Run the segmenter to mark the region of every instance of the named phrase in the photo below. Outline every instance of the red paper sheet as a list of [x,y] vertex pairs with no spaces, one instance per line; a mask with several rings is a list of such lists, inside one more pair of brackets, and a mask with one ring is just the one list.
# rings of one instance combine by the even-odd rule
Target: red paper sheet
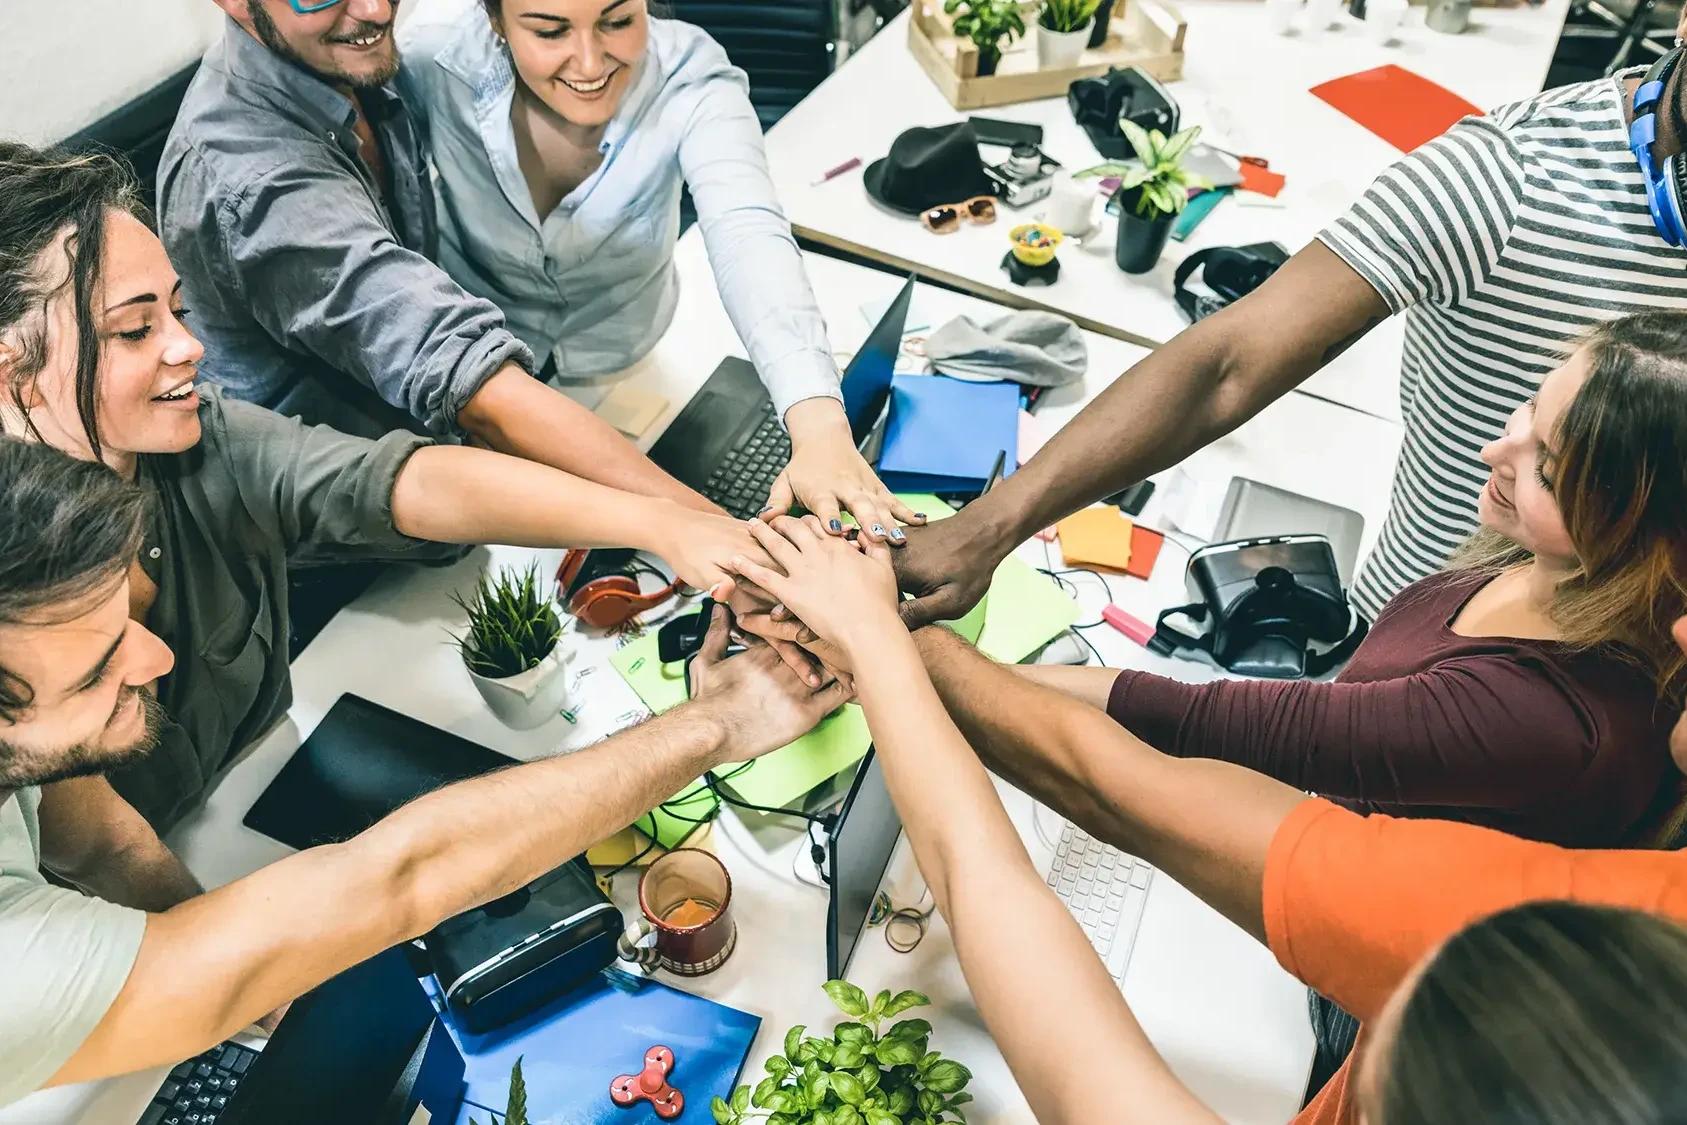
[[1483,111],[1456,94],[1404,68],[1392,64],[1336,79],[1312,88],[1310,92],[1403,152],[1409,152],[1443,133],[1464,116],[1481,115]]

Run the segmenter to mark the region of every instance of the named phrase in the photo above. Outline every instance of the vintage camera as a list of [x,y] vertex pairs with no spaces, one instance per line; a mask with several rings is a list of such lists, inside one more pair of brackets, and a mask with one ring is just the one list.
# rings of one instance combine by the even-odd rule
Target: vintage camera
[[984,171],[996,186],[998,198],[1009,207],[1022,208],[1048,197],[1052,192],[1054,172],[1062,166],[1031,144],[1018,144],[1013,147],[1008,158],[999,165],[986,165]]

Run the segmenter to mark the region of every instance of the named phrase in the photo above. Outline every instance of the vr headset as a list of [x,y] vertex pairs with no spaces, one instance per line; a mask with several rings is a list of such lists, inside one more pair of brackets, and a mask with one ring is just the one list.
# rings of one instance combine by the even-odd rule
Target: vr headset
[[1169,137],[1177,131],[1180,117],[1178,105],[1155,78],[1139,68],[1112,68],[1103,76],[1081,79],[1072,83],[1068,92],[1068,103],[1077,123],[1083,127],[1098,151],[1105,159],[1117,161],[1132,159],[1136,153],[1119,128],[1120,117],[1126,117],[1146,131],[1157,130]]
[[[1193,323],[1225,307],[1256,289],[1272,276],[1291,256],[1285,248],[1273,241],[1239,247],[1216,247],[1204,249],[1190,255],[1179,264],[1174,276],[1174,297],[1181,311]],[[1198,294],[1187,287],[1198,269],[1202,272],[1201,281],[1211,294]]]
[[[1192,603],[1162,612],[1149,649],[1165,656],[1184,648],[1208,653],[1216,663],[1235,674],[1272,679],[1295,679],[1321,676],[1349,658],[1368,632],[1369,622],[1349,606],[1330,541],[1321,534],[1248,539],[1209,545],[1193,553],[1185,576]],[[1203,634],[1190,634],[1171,625],[1168,620],[1179,615],[1208,628]]]
[[500,1027],[533,1012],[615,962],[624,919],[598,886],[585,857],[578,857],[511,894],[446,920],[423,938],[429,963],[444,994],[447,1007],[465,1030],[479,1034]]

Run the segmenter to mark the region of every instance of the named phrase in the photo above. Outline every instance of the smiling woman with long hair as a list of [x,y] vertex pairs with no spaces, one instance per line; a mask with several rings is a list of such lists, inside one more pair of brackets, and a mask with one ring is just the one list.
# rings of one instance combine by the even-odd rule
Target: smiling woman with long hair
[[712,38],[695,26],[654,16],[646,0],[418,0],[399,38],[406,62],[400,80],[408,107],[429,123],[441,224],[440,261],[460,286],[497,304],[558,387],[590,406],[652,350],[674,318],[679,282],[674,263],[682,190],[689,186],[721,299],[791,436],[792,458],[767,501],[783,511],[798,500],[841,535],[840,512],[851,511],[866,535],[901,543],[898,523],[920,519],[892,496],[857,452],[839,396],[839,375],[795,239],[776,198],[746,77]]
[[1478,506],[1482,529],[1443,572],[1407,587],[1385,606],[1369,636],[1335,682],[1224,681],[1194,686],[1147,673],[1094,668],[1026,668],[1025,674],[1101,707],[1143,740],[1174,756],[1229,760],[1366,811],[1461,820],[1576,848],[1672,844],[1681,834],[1681,776],[1668,756],[1669,731],[1687,690],[1687,661],[1669,635],[1672,623],[1687,612],[1687,314],[1660,311],[1617,319],[1591,332],[1481,455],[1490,470]]

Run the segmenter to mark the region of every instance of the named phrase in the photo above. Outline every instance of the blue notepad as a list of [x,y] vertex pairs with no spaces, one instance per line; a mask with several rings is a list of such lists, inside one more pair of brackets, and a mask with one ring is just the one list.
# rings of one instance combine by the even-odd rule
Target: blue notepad
[[510,1070],[521,1057],[530,1120],[548,1125],[665,1125],[646,1102],[624,1110],[609,1100],[610,1083],[620,1075],[640,1073],[646,1051],[653,1045],[668,1046],[676,1058],[670,1082],[685,1095],[686,1103],[676,1125],[715,1125],[709,1106],[713,1097],[730,1098],[761,1023],[761,1018],[652,981],[641,981],[633,992],[615,988],[601,973],[586,985],[524,1019],[492,1033],[469,1036],[445,1019],[466,1060],[466,1101],[455,1125],[466,1125],[472,1119],[488,1125],[491,1109],[500,1125],[507,1104]]
[[983,489],[999,452],[1005,451],[1004,476],[1017,468],[1020,387],[1012,382],[978,383],[941,376],[898,375],[893,378],[891,405],[878,467],[881,480],[894,492],[965,492]]

